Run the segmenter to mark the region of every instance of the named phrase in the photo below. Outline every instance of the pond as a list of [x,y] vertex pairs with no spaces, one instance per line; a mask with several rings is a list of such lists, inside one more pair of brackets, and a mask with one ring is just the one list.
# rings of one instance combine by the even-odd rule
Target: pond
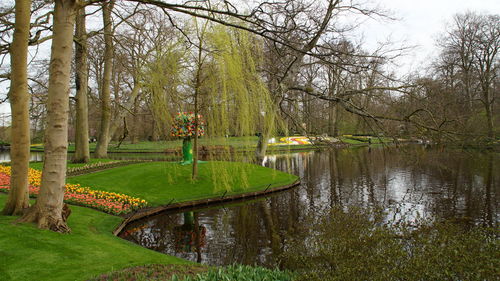
[[418,146],[407,146],[402,148],[390,147],[340,149],[294,153],[268,156],[263,163],[267,166],[301,176],[301,185],[293,189],[264,198],[216,207],[197,209],[176,213],[163,213],[129,224],[120,237],[154,250],[193,261],[214,265],[225,265],[235,263],[269,266],[274,266],[280,253],[286,248],[289,239],[299,235],[298,230],[307,228],[310,221],[332,207],[346,208],[355,206],[366,209],[383,209],[385,223],[391,225],[403,222],[411,224],[420,219],[441,220],[456,220],[467,225],[499,226],[500,174],[498,170],[500,160],[499,153],[464,152],[459,150],[439,151]]

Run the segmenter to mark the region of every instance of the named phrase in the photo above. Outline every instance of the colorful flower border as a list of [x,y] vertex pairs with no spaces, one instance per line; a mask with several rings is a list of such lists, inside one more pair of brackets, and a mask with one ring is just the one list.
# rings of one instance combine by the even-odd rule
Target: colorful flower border
[[[147,206],[148,204],[145,200],[118,193],[95,190],[88,187],[83,187],[78,184],[66,184],[66,191],[64,197],[64,201],[68,203],[92,208],[116,215],[125,214]],[[42,173],[41,171],[30,168],[28,176],[30,196],[35,196],[39,193],[41,182]],[[10,188],[10,183],[11,167],[0,165],[0,191],[7,192]]]

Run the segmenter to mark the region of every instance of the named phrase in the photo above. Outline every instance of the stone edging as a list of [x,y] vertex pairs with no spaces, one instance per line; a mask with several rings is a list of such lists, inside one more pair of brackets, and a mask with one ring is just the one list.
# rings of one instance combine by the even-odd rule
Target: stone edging
[[300,178],[291,184],[286,185],[258,191],[232,195],[227,196],[217,197],[184,202],[170,204],[157,207],[142,209],[132,214],[128,214],[122,222],[117,226],[113,232],[113,235],[118,236],[125,226],[130,223],[148,216],[154,215],[164,211],[201,206],[205,205],[206,206],[213,205],[219,203],[233,201],[248,198],[257,197],[285,190],[290,189],[300,184]]

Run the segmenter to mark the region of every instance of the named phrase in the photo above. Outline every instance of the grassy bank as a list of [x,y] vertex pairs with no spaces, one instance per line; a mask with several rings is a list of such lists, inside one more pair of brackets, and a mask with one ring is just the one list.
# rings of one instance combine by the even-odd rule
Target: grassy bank
[[[72,213],[67,222],[72,230],[72,234],[60,234],[45,230],[38,229],[32,224],[13,225],[14,217],[0,216],[0,280],[86,280],[95,276],[129,267],[153,264],[174,264],[189,265],[187,261],[152,251],[126,241],[112,235],[114,228],[121,222],[121,218],[83,207],[71,206]],[[171,202],[174,197],[176,202],[213,197],[224,191],[219,188],[225,183],[233,186],[226,194],[239,193],[266,189],[271,183],[271,187],[288,184],[297,180],[296,176],[251,164],[226,162],[208,162],[200,165],[199,181],[193,182],[189,179],[191,166],[182,166],[176,163],[158,162],[150,162],[119,167],[86,175],[69,178],[69,182],[82,184],[96,190],[112,191],[135,196],[148,200],[152,205],[159,205]],[[7,196],[0,193],[0,206],[4,205]]]
[[[159,153],[167,151],[178,150],[182,147],[182,140],[173,140],[169,141],[145,141],[133,144],[129,142],[123,142],[118,148],[116,143],[111,143],[108,148],[108,152],[129,153]],[[258,137],[231,137],[227,138],[200,138],[200,146],[230,146],[239,151],[253,151],[257,145]],[[340,143],[355,145],[365,145],[370,143],[374,144],[381,143],[389,143],[393,141],[391,138],[383,138],[355,136],[344,136],[339,137]],[[277,151],[303,149],[313,149],[318,146],[310,145],[277,145],[267,147],[271,151]],[[44,149],[43,144],[36,144],[31,146],[31,151],[43,151]],[[75,150],[74,144],[70,144],[68,148],[68,152],[74,152]],[[90,143],[90,150],[92,153],[95,149],[96,143]]]
[[[82,207],[71,206],[72,213],[67,222],[72,230],[71,234],[61,234],[50,231],[37,229],[33,224],[12,225],[15,217],[0,216],[0,280],[85,280],[99,274],[128,267],[149,264],[187,264],[188,262],[184,260],[152,251],[116,237],[111,234],[113,229],[121,222],[121,218],[105,214],[98,211]],[[5,194],[0,194],[0,206],[3,206],[7,197]]]
[[149,162],[119,167],[90,174],[69,178],[68,182],[91,187],[99,190],[122,193],[147,200],[150,204],[154,206],[177,202],[181,202],[233,194],[256,191],[290,184],[297,180],[297,176],[292,175],[271,169],[251,164],[230,162],[211,162],[200,164],[198,180],[194,182],[191,179],[191,165],[182,166],[176,163],[164,162]]

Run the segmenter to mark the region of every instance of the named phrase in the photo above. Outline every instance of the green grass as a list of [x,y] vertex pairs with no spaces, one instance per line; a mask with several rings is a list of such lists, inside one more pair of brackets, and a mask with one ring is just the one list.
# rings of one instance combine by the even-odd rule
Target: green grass
[[[187,264],[187,261],[146,249],[112,235],[112,230],[121,222],[121,218],[109,215],[87,208],[71,206],[72,213],[67,221],[72,230],[71,234],[61,234],[50,231],[37,229],[34,225],[29,224],[13,225],[14,217],[0,216],[0,277],[1,281],[14,280],[86,280],[96,275],[128,267],[149,264]],[[7,196],[0,193],[0,206],[4,205]]]
[[[127,142],[123,142],[119,148],[116,147],[116,142],[111,143],[108,148],[108,152],[132,153],[149,152],[163,152],[170,149],[176,149],[182,147],[182,140],[163,141],[145,141],[134,144]],[[220,137],[216,138],[200,138],[200,146],[231,146],[237,150],[254,150],[258,141],[258,137],[254,136],[249,137],[234,137],[224,138]],[[368,144],[368,140],[367,137],[361,136],[342,136],[340,138],[344,144]],[[269,146],[269,151],[274,151],[291,149],[295,150],[300,149],[312,149],[316,146],[308,145],[281,145],[277,146]],[[393,142],[391,138],[383,137],[380,139],[372,136],[372,144]],[[31,145],[31,151],[43,151],[44,149],[43,144]],[[75,148],[74,144],[70,144],[68,147],[68,152],[74,152]],[[90,150],[92,153],[95,149],[96,143],[90,143]]]
[[[108,152],[162,152],[168,149],[174,149],[182,147],[182,139],[178,140],[164,141],[145,141],[134,144],[127,142],[123,142],[119,148],[116,147],[116,142],[109,143]],[[258,137],[251,136],[253,137],[241,137],[219,138],[200,138],[199,143],[202,145],[217,145],[232,146],[239,149],[242,149],[250,147],[254,148],[258,142]],[[31,145],[31,151],[43,151],[43,144],[36,145]],[[75,148],[74,144],[70,144],[68,147],[68,152],[74,152]],[[96,143],[91,143],[89,146],[92,153],[95,149]]]
[[268,187],[282,186],[295,182],[299,177],[252,164],[233,162],[207,162],[199,165],[199,176],[196,182],[191,182],[191,165],[182,166],[176,163],[166,162],[149,162],[119,167],[90,174],[73,177],[67,180],[71,183],[76,183],[96,189],[122,193],[147,200],[151,205],[160,205],[172,202],[181,202],[224,195],[225,191],[224,182],[229,189],[226,195],[262,190]]
[[[109,215],[85,207],[71,206],[72,213],[67,222],[72,230],[71,234],[61,234],[38,229],[32,224],[13,225],[14,217],[0,216],[0,280],[85,280],[98,275],[130,267],[152,264],[189,264],[187,261],[152,251],[116,237],[112,235],[113,229],[121,222],[121,218]],[[177,202],[212,197],[225,191],[220,189],[221,181],[227,180],[233,188],[227,194],[240,193],[265,189],[271,183],[271,187],[288,184],[298,180],[295,176],[252,164],[228,162],[209,162],[200,165],[199,181],[195,182],[190,181],[190,166],[182,166],[176,163],[160,162],[151,162],[129,165],[71,178],[67,181],[77,183],[97,189],[119,192],[145,199],[154,205],[166,204],[174,197]],[[0,193],[0,206],[4,205],[7,196]]]
[[[108,152],[132,153],[149,152],[163,152],[170,149],[179,149],[182,145],[182,140],[163,141],[145,141],[134,144],[125,141],[119,148],[116,148],[116,143],[111,143],[108,148]],[[207,138],[200,138],[200,146],[231,146],[237,150],[254,150],[258,141],[258,137],[253,136],[251,137]],[[312,149],[316,146],[308,145],[281,145],[277,146],[269,146],[268,149],[272,151],[292,149]],[[339,138],[345,143],[350,144],[367,144],[368,140],[364,137],[352,136],[344,136]],[[30,146],[32,151],[43,151],[43,144]],[[68,152],[74,152],[75,149],[74,144],[70,144],[68,148]],[[372,137],[372,144],[380,143],[379,138]],[[382,142],[391,142],[393,139],[382,137]],[[91,142],[89,150],[94,151],[96,144]]]

